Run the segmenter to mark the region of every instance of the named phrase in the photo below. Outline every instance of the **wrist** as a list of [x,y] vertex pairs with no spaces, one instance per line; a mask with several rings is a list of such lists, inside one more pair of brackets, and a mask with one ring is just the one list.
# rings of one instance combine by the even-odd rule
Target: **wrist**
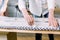
[[51,17],[54,17],[54,10],[49,10],[49,15],[47,16]]

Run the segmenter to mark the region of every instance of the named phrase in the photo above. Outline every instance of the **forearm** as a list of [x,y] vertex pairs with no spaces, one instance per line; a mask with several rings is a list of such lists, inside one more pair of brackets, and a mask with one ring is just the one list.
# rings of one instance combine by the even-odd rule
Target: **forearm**
[[49,9],[49,17],[54,17],[54,9]]
[[49,13],[50,18],[52,15],[54,18],[54,14],[55,6],[55,0],[47,0],[48,7]]
[[18,0],[18,6],[20,10],[21,12],[22,10],[23,16],[27,16],[28,14],[26,7],[24,0]]
[[26,9],[22,8],[21,10],[24,17],[25,16],[29,15],[29,14]]

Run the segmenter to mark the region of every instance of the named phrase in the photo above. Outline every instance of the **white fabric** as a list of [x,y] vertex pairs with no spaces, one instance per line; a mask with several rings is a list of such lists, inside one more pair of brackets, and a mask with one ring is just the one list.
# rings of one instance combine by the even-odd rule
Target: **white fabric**
[[20,11],[22,8],[26,8],[24,0],[18,0],[18,4]]
[[[41,0],[29,0],[29,10],[30,10],[32,14],[40,16],[42,12],[42,4]],[[24,0],[18,0],[18,5],[21,11],[22,8],[26,8]],[[52,9],[53,8],[54,10],[54,1],[56,0],[47,0],[48,5],[48,9]]]
[[[2,1],[4,0],[0,0],[0,5],[1,7],[2,5]],[[1,12],[2,8],[2,7],[0,9]]]
[[7,5],[6,4],[7,0],[5,1],[6,0],[2,0],[1,3],[0,13],[1,11],[2,13],[6,11],[6,7]]
[[55,7],[55,0],[47,0],[48,5],[48,9],[54,9]]
[[35,15],[36,15],[40,16],[42,12],[42,9],[41,0],[37,1],[39,0],[30,0],[29,3],[29,8],[32,14],[33,13]]
[[3,0],[0,0],[0,6],[2,2],[2,1]]

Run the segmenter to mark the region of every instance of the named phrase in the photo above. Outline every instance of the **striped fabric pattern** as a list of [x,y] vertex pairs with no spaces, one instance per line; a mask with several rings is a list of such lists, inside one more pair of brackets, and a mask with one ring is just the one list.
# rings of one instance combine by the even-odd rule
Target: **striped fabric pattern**
[[42,20],[39,21],[39,19],[35,19],[35,24],[32,26],[28,25],[28,24],[24,18],[17,18],[5,17],[0,17],[1,21],[0,19],[0,28],[5,29],[12,29],[25,30],[60,30],[60,26],[58,27],[48,26],[48,21],[42,22]]

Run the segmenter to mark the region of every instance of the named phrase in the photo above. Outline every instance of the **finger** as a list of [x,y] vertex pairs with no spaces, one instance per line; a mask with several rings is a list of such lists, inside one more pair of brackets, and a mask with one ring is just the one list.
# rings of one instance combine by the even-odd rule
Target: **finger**
[[52,26],[54,27],[54,22],[52,20],[51,25]]
[[56,27],[60,26],[59,25],[58,20],[56,20]]
[[31,17],[33,16],[31,15],[30,15]]
[[55,18],[53,22],[54,23],[54,27],[58,26],[57,25],[57,22]]
[[29,22],[27,23],[31,26],[32,25],[31,22]]
[[59,27],[59,23],[57,19],[57,24]]
[[59,26],[59,23],[56,24]]
[[55,27],[58,27],[58,22],[55,18]]
[[32,15],[30,15],[31,19],[31,23],[33,26],[34,22],[34,17],[33,19]]
[[54,27],[58,27],[58,23],[55,19],[54,23]]
[[33,24],[34,26],[34,20],[33,20],[30,22],[32,26]]
[[52,24],[52,26],[55,27],[56,25],[56,23],[53,19]]
[[33,24],[33,20],[32,22],[31,20],[27,23],[32,26]]
[[31,21],[28,19],[27,21],[29,25],[31,25]]
[[59,26],[58,25],[57,21],[56,20],[55,27]]
[[32,18],[32,22],[34,25],[34,18]]
[[32,21],[32,25],[34,25],[34,21]]
[[53,26],[56,27],[57,27],[57,23],[55,21]]
[[51,24],[53,27],[56,27],[57,24],[56,19],[52,19],[54,20],[50,20],[52,21]]

